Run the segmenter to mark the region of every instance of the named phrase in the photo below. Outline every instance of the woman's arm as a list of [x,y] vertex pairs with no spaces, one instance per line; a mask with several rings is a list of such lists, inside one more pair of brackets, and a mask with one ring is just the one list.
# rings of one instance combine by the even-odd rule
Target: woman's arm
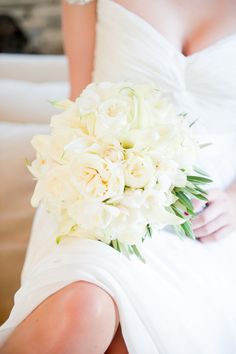
[[91,76],[93,68],[95,41],[96,13],[96,0],[84,6],[68,4],[65,0],[63,0],[62,7],[62,21],[64,41],[64,47],[68,58],[70,86],[70,99],[74,100],[81,92],[91,80]]

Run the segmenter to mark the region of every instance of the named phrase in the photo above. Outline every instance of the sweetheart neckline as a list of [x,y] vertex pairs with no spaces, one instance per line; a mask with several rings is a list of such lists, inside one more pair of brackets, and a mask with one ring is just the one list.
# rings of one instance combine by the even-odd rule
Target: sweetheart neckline
[[187,55],[184,54],[175,47],[165,36],[152,25],[144,19],[124,6],[120,5],[120,4],[113,0],[106,0],[110,3],[111,3],[119,9],[128,15],[131,16],[142,24],[142,25],[147,27],[166,44],[170,48],[174,51],[183,59],[187,61],[195,57],[196,56],[201,55],[221,45],[226,42],[230,41],[231,40],[235,37],[236,40],[236,32],[218,40],[212,44],[201,50],[195,52],[191,54]]

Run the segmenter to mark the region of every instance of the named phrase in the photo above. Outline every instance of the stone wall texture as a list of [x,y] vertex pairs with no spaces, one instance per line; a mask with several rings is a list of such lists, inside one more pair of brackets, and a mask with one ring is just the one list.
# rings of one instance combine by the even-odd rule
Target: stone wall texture
[[28,43],[23,52],[29,53],[50,54],[59,54],[63,53],[61,26],[61,0],[0,0],[0,15],[7,15],[13,17],[17,22],[28,38]]

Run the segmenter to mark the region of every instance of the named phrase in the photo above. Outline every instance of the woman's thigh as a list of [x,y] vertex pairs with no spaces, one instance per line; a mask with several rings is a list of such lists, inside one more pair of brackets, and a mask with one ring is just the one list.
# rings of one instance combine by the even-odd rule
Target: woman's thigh
[[8,354],[32,353],[36,354],[40,353],[49,354],[71,354],[79,352],[85,354],[103,354],[109,346],[113,339],[118,327],[119,321],[118,311],[115,303],[109,294],[99,287],[88,282],[78,281],[67,286],[53,294],[43,301],[16,329],[3,348],[1,353]]

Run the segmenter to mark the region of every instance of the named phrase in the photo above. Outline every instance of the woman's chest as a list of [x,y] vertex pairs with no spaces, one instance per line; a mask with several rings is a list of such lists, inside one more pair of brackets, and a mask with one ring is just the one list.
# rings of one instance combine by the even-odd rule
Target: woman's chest
[[216,42],[236,32],[236,24],[235,20],[236,14],[236,2],[233,0],[206,0],[199,5],[196,1],[190,0],[138,0],[140,1],[132,0],[127,1],[123,0],[110,0],[119,4],[143,19],[159,32],[179,51],[187,56],[204,49]]

